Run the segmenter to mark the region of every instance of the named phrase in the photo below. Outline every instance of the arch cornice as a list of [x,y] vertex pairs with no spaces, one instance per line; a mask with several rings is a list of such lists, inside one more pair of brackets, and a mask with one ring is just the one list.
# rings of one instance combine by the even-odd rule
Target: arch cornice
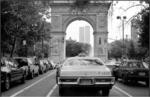
[[[95,15],[90,16],[92,17],[88,16],[83,15],[85,16],[81,15],[77,15],[73,16],[69,16],[69,17],[64,19],[62,23],[65,23],[63,24],[62,25],[63,29],[62,27],[63,32],[66,32],[66,30],[69,24],[74,21],[77,20],[83,20],[89,23],[90,25],[91,23],[91,27],[92,26],[94,31],[96,31],[96,15]],[[95,18],[90,18],[93,17]]]

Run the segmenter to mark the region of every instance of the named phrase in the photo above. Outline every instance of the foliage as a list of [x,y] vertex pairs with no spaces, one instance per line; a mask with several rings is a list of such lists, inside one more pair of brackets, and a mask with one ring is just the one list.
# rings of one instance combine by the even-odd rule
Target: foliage
[[122,40],[119,40],[115,41],[110,44],[109,51],[109,55],[108,53],[110,59],[111,58],[117,58],[115,59],[120,58],[121,58],[123,54],[123,48],[124,46],[124,52],[129,59],[140,59],[144,58],[147,52],[147,49],[143,47],[139,47],[139,44],[135,42],[134,42],[131,40],[125,40],[125,45],[123,46],[123,41]]
[[[42,57],[48,57],[48,53],[49,51],[48,50],[50,50],[48,49],[49,48],[49,44],[45,42],[43,42],[43,47],[42,47],[42,43],[41,42],[38,42],[35,44],[35,54],[37,57],[42,58]],[[44,48],[42,49],[42,48]]]
[[66,57],[70,57],[77,56],[81,53],[85,53],[87,55],[90,53],[91,47],[89,44],[81,43],[77,42],[73,40],[66,40]]
[[[6,53],[10,53],[10,56],[14,55],[13,54],[13,52],[17,52],[18,54],[22,52],[23,51],[19,52],[22,47],[22,41],[25,40],[27,41],[27,46],[32,46],[34,45],[36,41],[40,41],[42,36],[43,37],[45,36],[43,35],[40,34],[42,33],[44,28],[44,23],[42,19],[43,15],[43,14],[47,14],[46,9],[43,2],[33,0],[27,1],[29,0],[1,0],[1,11],[2,29],[2,33],[1,46],[3,54]],[[46,36],[48,35],[44,35]]]
[[149,13],[150,7],[149,7],[145,9],[141,12],[141,19],[140,19],[138,24],[140,29],[140,35],[139,33],[140,37],[139,40],[140,46],[144,47],[149,48],[149,15],[150,11]]

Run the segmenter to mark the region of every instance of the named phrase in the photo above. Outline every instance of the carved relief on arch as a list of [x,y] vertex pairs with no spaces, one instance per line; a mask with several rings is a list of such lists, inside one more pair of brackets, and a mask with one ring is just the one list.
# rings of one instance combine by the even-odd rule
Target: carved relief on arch
[[71,15],[73,16],[62,16],[62,25],[63,29],[61,29],[65,32],[67,28],[70,23],[76,20],[83,20],[89,23],[90,25],[91,23],[91,27],[92,25],[94,32],[96,29],[96,15],[91,15],[87,16],[83,15],[74,15],[76,16]]

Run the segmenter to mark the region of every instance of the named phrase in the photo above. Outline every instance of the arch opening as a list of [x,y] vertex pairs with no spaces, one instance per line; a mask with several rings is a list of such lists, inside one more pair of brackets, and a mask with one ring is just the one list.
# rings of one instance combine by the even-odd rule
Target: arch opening
[[[93,34],[94,30],[92,26],[88,21],[84,20],[81,20],[77,19],[75,20],[74,20],[70,22],[69,23],[66,28],[65,33],[66,33],[65,40],[73,40],[77,42],[82,43],[90,44],[91,48],[89,53],[88,56],[94,56],[94,38]],[[66,55],[67,52],[65,50],[66,57],[67,57],[67,53]],[[67,45],[66,42],[65,44]]]

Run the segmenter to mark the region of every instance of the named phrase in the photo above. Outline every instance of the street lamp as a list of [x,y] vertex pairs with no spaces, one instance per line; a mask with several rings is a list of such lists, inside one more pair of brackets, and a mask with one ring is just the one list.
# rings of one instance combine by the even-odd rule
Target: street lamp
[[126,56],[125,55],[124,50],[124,22],[126,18],[126,16],[122,16],[121,18],[121,16],[117,16],[117,19],[120,19],[122,22],[122,32],[123,44],[123,48],[122,53],[123,53],[122,57]]
[[26,54],[24,56],[28,57],[27,56],[27,45],[26,40],[21,41],[23,42],[23,44],[25,51]]

